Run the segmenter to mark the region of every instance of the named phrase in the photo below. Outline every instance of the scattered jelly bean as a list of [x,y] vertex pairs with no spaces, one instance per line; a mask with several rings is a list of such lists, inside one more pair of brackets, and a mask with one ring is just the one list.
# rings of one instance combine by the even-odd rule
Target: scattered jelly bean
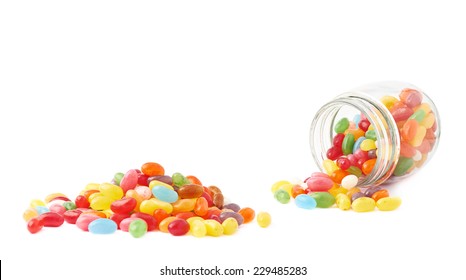
[[138,238],[142,237],[147,231],[147,226],[146,222],[140,219],[136,219],[130,223],[128,231],[133,237]]
[[278,189],[274,194],[275,199],[281,203],[284,204],[288,203],[290,200],[290,195],[284,190]]
[[337,207],[342,210],[349,210],[351,207],[351,201],[347,195],[343,193],[339,193],[335,198]]
[[[333,186],[333,182],[328,175],[324,173],[321,173],[316,176],[311,176],[306,182],[307,185],[309,190],[314,192],[319,191],[327,191]],[[289,193],[288,196],[288,201],[286,201],[287,199],[285,198],[281,200],[287,202],[281,202],[283,203],[288,203],[289,199]]]
[[389,197],[389,193],[388,190],[384,189],[383,189],[381,190],[380,190],[376,192],[374,192],[371,196],[372,199],[377,202],[378,200],[382,198]]
[[61,226],[64,222],[64,220],[63,216],[57,213],[53,212],[48,212],[40,215],[36,218],[42,221],[44,227],[57,227]]
[[341,180],[341,187],[346,188],[344,189],[349,189],[353,188],[357,185],[358,181],[358,177],[355,175],[351,174],[346,176]]
[[231,217],[226,219],[222,222],[223,232],[223,234],[227,235],[231,235],[235,233],[237,230],[239,225],[238,224],[237,220],[234,218]]
[[193,211],[196,204],[197,199],[195,198],[190,198],[188,199],[180,199],[173,203],[172,204],[174,213],[182,212],[186,212]]
[[242,215],[238,213],[234,212],[222,212],[219,217],[220,221],[222,222],[229,218],[233,218],[237,220],[238,225],[240,225],[244,223],[244,219]]
[[[202,197],[197,198],[197,199],[193,210],[196,215],[201,216],[207,214],[208,208],[209,207],[208,204],[207,200],[203,197]],[[232,203],[230,204],[229,204],[226,206],[234,208],[235,204],[237,206],[236,204]],[[223,207],[227,209],[232,209],[230,208],[229,208]],[[238,207],[239,209],[239,206]]]
[[102,218],[92,221],[88,226],[89,233],[90,232],[96,234],[110,234],[114,233],[117,229],[117,225],[113,220]]
[[77,209],[73,209],[75,210],[70,210],[63,213],[63,217],[66,222],[70,224],[76,224],[77,220],[82,213],[82,211]]
[[[193,221],[191,226],[190,227],[191,234],[196,237],[203,237],[207,235],[207,231],[206,226],[203,221],[198,220],[194,220],[196,221]],[[236,223],[236,220],[232,218],[233,219]]]
[[174,236],[180,236],[184,235],[188,233],[190,229],[190,226],[186,220],[180,219],[179,219],[172,221],[168,226],[168,231]]
[[221,236],[223,233],[223,228],[222,224],[215,220],[205,220],[204,223],[207,231],[207,235],[215,237]]
[[44,227],[44,221],[38,218],[33,218],[29,220],[27,224],[27,228],[30,233],[34,234],[38,232]]
[[118,226],[122,231],[127,232],[129,231],[129,227],[131,223],[132,222],[136,220],[140,220],[144,221],[142,219],[133,217],[126,217],[128,218],[123,218],[118,225]]
[[357,212],[369,212],[374,210],[376,205],[374,200],[372,198],[366,197],[361,197],[353,201],[351,206],[354,211]]
[[23,219],[27,222],[33,218],[38,217],[39,215],[37,211],[33,208],[28,208],[23,214]]
[[[335,171],[339,169],[339,168],[336,163],[333,160],[327,159],[323,161],[323,166],[327,174],[328,175],[332,174]],[[307,182],[307,181],[308,180],[304,181]]]
[[96,196],[96,197],[91,199],[90,202],[90,207],[95,210],[101,210],[110,209],[111,204],[113,201],[113,199],[109,197],[105,196],[101,195],[103,196]]
[[224,197],[222,193],[215,193],[213,197],[213,203],[216,207],[221,208],[223,208],[224,202]]
[[62,193],[53,193],[48,195],[47,195],[44,200],[45,203],[49,203],[50,202],[56,198],[58,197],[65,198],[67,198],[65,197],[67,196]]
[[382,188],[378,186],[374,186],[376,187],[371,187],[367,188],[364,192],[364,195],[367,197],[372,197],[373,194],[378,191],[382,190]]
[[165,202],[172,203],[178,200],[178,193],[175,191],[167,188],[163,186],[154,186],[152,189],[153,196],[160,200]]
[[63,215],[67,210],[63,205],[57,204],[53,204],[49,206],[49,210],[52,212],[59,213],[57,214]]
[[141,219],[145,221],[147,226],[147,231],[152,231],[157,229],[157,222],[155,218],[152,215],[144,213],[138,212],[139,213],[135,213],[131,214],[130,218],[137,218]]
[[134,210],[137,204],[137,200],[131,197],[126,197],[119,200],[113,201],[110,206],[110,208],[114,213],[123,214],[127,214]]
[[326,192],[315,192],[310,195],[310,196],[315,199],[316,203],[318,208],[328,208],[335,204],[335,199],[330,193]]
[[177,191],[180,198],[184,199],[185,198],[197,198],[201,196],[202,196],[203,190],[204,190],[202,186],[193,184],[187,184],[183,186]]
[[173,185],[173,181],[171,176],[163,175],[161,176],[152,176],[147,179],[148,184],[151,185],[149,184],[153,181],[163,182],[162,183],[172,186],[170,185]]
[[174,216],[170,216],[166,218],[159,223],[159,230],[162,232],[168,233],[168,226],[172,221],[180,219]]
[[68,202],[64,202],[62,206],[65,207],[66,210],[72,210],[76,209],[76,205],[75,203],[71,201],[66,201]]
[[[223,206],[225,207],[222,208],[226,209],[230,209],[234,211],[234,212],[238,212],[241,208],[238,204],[234,203],[229,203]],[[203,215],[198,215],[201,216]]]
[[89,208],[90,206],[90,204],[87,198],[83,195],[78,195],[75,200],[75,204],[77,208]]
[[292,187],[291,195],[294,199],[297,195],[303,194],[307,193],[306,192],[301,185],[297,184]]
[[342,118],[335,124],[334,131],[337,133],[342,133],[349,128],[349,120],[346,118]]
[[332,196],[336,197],[337,195],[341,193],[345,194],[349,191],[347,189],[342,187],[338,185],[334,185],[334,187],[333,187],[328,191]]
[[358,193],[356,192],[361,192],[360,188],[356,187],[349,189],[346,194],[349,198],[351,198],[353,194]]
[[83,213],[79,215],[76,221],[76,223],[77,227],[84,231],[88,231],[88,225],[94,220],[101,218],[99,216],[91,214],[85,214]]
[[122,179],[121,178],[120,186],[122,189],[125,194],[128,190],[133,189],[137,186],[138,178],[138,173],[136,170],[132,169],[132,170],[127,171]]
[[256,221],[260,227],[264,228],[268,227],[271,223],[271,216],[269,213],[265,212],[259,212],[257,215]]
[[248,207],[246,207],[241,209],[237,212],[243,217],[244,221],[244,223],[248,223],[252,221],[254,221],[253,220],[255,216],[255,212],[252,208]]
[[397,197],[385,197],[378,200],[377,199],[376,205],[379,210],[384,211],[392,211],[398,208],[401,204],[402,203],[401,198]]
[[291,184],[289,181],[281,180],[283,181],[278,181],[273,184],[271,188],[272,193],[275,193],[282,185]]
[[144,164],[143,164],[141,168],[141,172],[146,175],[150,177],[155,176],[160,176],[164,175],[165,171],[163,167],[159,164],[154,162],[149,162]]
[[310,195],[304,194],[299,194],[295,199],[295,203],[297,206],[297,207],[305,209],[312,209],[316,208],[317,204],[316,200],[312,197]]
[[50,212],[50,209],[48,207],[44,206],[37,206],[34,208],[40,216],[41,214],[45,213]]
[[359,192],[352,194],[351,198],[351,202],[352,202],[357,199],[361,197],[365,197],[364,193],[360,192]]
[[120,183],[123,177],[124,177],[124,173],[119,172],[115,173],[115,174],[113,178],[113,180],[117,186],[120,186]]
[[33,199],[32,201],[31,199],[30,206],[30,207],[34,208],[38,206],[46,206],[46,203],[43,201],[39,199]]

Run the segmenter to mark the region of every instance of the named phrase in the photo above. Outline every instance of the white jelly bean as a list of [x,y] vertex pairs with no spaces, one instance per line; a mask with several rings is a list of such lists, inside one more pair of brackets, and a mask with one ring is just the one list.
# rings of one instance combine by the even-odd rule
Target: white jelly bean
[[341,182],[341,187],[348,189],[350,189],[356,186],[358,182],[358,177],[352,174],[351,174],[344,177]]

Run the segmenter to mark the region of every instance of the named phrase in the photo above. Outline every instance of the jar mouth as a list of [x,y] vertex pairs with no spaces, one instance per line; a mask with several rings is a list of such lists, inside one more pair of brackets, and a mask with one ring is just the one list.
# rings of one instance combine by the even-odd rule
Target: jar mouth
[[333,129],[335,124],[339,119],[338,116],[341,111],[354,111],[355,113],[364,114],[374,128],[377,140],[377,159],[371,173],[359,178],[358,187],[367,187],[376,186],[385,182],[390,177],[398,162],[400,151],[400,136],[395,122],[389,110],[378,100],[362,92],[356,91],[352,91],[341,94],[326,104],[318,111],[311,125],[310,132],[310,142],[312,154],[315,162],[320,169],[325,172],[322,162],[327,159],[326,152],[332,145],[332,141],[336,133]]

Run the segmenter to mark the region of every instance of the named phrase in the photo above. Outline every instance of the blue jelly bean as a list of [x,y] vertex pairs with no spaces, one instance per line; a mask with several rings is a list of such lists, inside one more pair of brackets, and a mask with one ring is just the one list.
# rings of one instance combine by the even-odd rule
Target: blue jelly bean
[[306,194],[301,194],[295,197],[295,203],[297,206],[297,207],[305,209],[312,209],[316,208],[317,204],[316,200],[312,197]]
[[110,234],[114,233],[117,229],[117,224],[112,220],[104,218],[100,218],[91,222],[88,227],[89,232],[96,234]]
[[36,206],[35,208],[38,214],[40,215],[44,213],[50,212],[49,208],[45,206]]
[[155,197],[160,200],[165,202],[172,203],[177,201],[178,199],[178,195],[176,191],[168,189],[168,188],[161,186],[155,186],[152,188],[152,192]]
[[356,127],[357,129],[358,127],[358,125],[360,121],[361,117],[361,116],[362,115],[358,114],[354,116],[353,119],[353,123],[355,123]]
[[367,139],[364,137],[360,137],[359,139],[358,137],[358,141],[357,139],[353,147],[353,154],[354,154],[356,150],[360,148],[361,143],[365,140]]

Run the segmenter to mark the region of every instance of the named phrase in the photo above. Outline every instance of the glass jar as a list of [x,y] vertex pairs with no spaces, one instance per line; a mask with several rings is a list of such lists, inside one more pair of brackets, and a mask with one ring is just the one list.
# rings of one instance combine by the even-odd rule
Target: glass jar
[[[326,104],[318,111],[313,120],[310,131],[310,144],[313,157],[320,169],[330,175],[336,171],[359,176],[357,187],[370,187],[397,181],[418,171],[433,155],[436,149],[440,135],[440,121],[438,112],[434,103],[422,90],[415,86],[404,82],[389,81],[370,84],[349,91],[338,96]],[[351,166],[347,169],[349,161]]]

